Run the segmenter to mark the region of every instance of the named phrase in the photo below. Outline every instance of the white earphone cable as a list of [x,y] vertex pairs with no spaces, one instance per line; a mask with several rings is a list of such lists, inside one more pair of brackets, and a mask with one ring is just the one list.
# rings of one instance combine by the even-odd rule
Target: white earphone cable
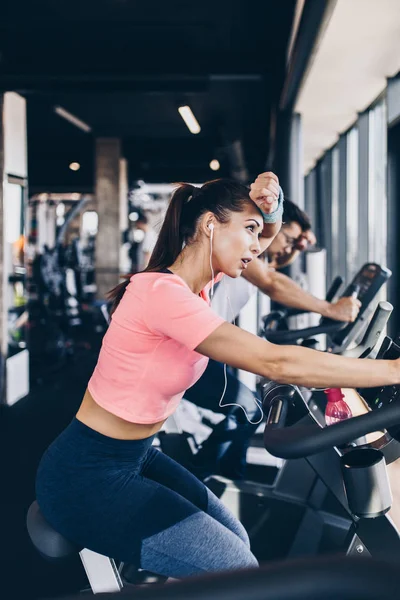
[[[259,420],[255,422],[251,421],[245,408],[245,407],[240,404],[236,403],[230,403],[222,404],[222,401],[225,395],[227,387],[227,366],[228,365],[224,364],[224,387],[222,395],[219,401],[219,405],[221,408],[229,406],[236,406],[240,408],[244,411],[246,418],[250,424],[257,425],[263,421],[264,415],[261,403],[253,394],[253,399],[257,407],[261,411],[261,416]],[[211,284],[210,297],[212,300],[214,293],[214,271],[212,263],[212,252],[213,232],[214,228],[212,224],[209,227],[211,231],[210,240],[210,265],[212,277]],[[233,311],[232,306],[227,291],[226,287],[225,278],[224,279],[223,283],[226,296],[230,309],[232,316],[232,321],[236,320]]]
[[209,224],[209,228],[211,232],[210,237],[210,265],[212,277],[211,282],[210,298],[212,299],[214,294],[214,271],[212,263],[212,253],[213,233],[214,228],[213,224]]

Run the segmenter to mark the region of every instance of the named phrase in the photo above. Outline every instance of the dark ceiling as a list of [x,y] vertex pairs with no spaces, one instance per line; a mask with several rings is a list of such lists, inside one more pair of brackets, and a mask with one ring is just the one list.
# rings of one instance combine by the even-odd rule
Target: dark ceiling
[[[3,89],[20,91],[28,100],[29,175],[31,191],[70,189],[82,191],[93,187],[94,138],[101,136],[121,137],[129,166],[130,178],[161,182],[181,180],[202,181],[214,176],[208,165],[211,158],[218,157],[222,166],[218,174],[249,178],[266,168],[270,121],[283,85],[286,53],[296,0],[203,0],[197,3],[189,0],[152,1],[110,0],[8,0],[7,12],[0,20],[0,84]],[[201,126],[201,134],[191,135],[176,109],[182,103],[189,104]],[[54,113],[54,105],[60,105],[93,127],[91,134],[84,133]],[[73,160],[81,163],[81,171],[73,172],[67,167]]]

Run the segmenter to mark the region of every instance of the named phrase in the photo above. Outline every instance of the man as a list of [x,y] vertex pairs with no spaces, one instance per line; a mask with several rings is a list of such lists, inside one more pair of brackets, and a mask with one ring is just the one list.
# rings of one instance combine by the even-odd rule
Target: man
[[[289,200],[284,201],[283,226],[272,241],[261,237],[260,244],[262,251],[267,254],[268,261],[261,256],[252,260],[248,265],[242,276],[236,279],[226,277],[217,285],[211,306],[217,313],[228,321],[235,320],[252,295],[258,290],[268,295],[272,300],[289,307],[314,312],[339,321],[353,322],[359,313],[360,302],[353,298],[343,298],[332,304],[317,298],[305,291],[287,276],[275,270],[292,262],[301,252],[316,241],[311,229],[311,223],[306,213]],[[247,448],[261,418],[261,412],[255,401],[255,394],[233,375],[227,372],[227,387],[222,401],[222,405],[237,404],[241,406],[219,406],[225,383],[223,364],[210,360],[206,371],[197,383],[186,391],[184,397],[198,406],[226,415],[225,419],[217,424],[188,468],[201,479],[213,474],[220,474],[231,479],[241,479],[245,477]],[[272,174],[267,173],[259,176],[266,178]]]
[[262,237],[260,241],[260,245],[268,260],[261,255],[252,261],[239,279],[232,279],[225,277],[216,290],[212,303],[213,309],[219,314],[229,321],[235,320],[252,295],[258,290],[269,296],[271,300],[288,307],[316,313],[335,320],[353,323],[359,311],[360,302],[351,298],[343,298],[333,303],[317,298],[304,290],[289,277],[277,270],[290,264],[298,257],[300,253],[316,242],[316,238],[311,230],[311,223],[306,213],[288,199],[284,201],[283,226],[268,247]]

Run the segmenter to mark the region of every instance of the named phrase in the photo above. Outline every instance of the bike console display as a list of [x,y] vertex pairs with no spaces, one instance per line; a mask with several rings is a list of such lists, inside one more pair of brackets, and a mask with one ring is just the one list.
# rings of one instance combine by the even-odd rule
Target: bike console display
[[[375,263],[366,263],[360,270],[346,289],[341,297],[347,297],[351,296],[354,290],[358,289],[357,297],[361,303],[360,311],[355,322],[349,324],[343,329],[334,333],[331,337],[332,343],[336,346],[341,346],[351,331],[363,320],[364,314],[367,309],[376,296],[382,286],[391,276],[391,271]],[[321,325],[335,322],[329,319],[323,318],[321,321]]]

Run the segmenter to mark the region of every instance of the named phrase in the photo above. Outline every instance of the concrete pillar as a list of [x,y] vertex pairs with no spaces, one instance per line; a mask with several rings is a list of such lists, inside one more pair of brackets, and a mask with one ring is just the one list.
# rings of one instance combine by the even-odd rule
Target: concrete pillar
[[302,158],[302,140],[301,117],[299,114],[288,111],[279,112],[274,165],[274,169],[278,176],[282,187],[287,197],[299,206],[304,209],[304,180]]
[[[276,145],[274,161],[274,169],[279,178],[281,186],[287,198],[299,206],[304,210],[304,179],[302,165],[302,147],[301,124],[301,116],[288,110],[279,112],[276,141]],[[301,285],[302,283],[302,260],[297,260],[283,271]]]
[[124,232],[129,227],[128,210],[128,194],[129,190],[128,183],[128,164],[126,158],[120,158],[120,175],[119,179],[120,183],[119,185],[120,197],[120,213],[119,217],[120,227],[120,233]]
[[120,171],[121,143],[119,139],[113,138],[98,138],[96,142],[95,193],[99,222],[96,243],[96,273],[97,295],[98,299],[104,299],[107,292],[119,283],[120,222]]
[[128,254],[128,249],[129,245],[127,243],[123,244],[123,233],[129,229],[129,220],[128,215],[129,211],[128,200],[129,187],[128,178],[128,164],[126,158],[120,158],[120,180],[119,193],[120,191],[119,200],[119,221],[120,243],[119,265],[120,273],[125,273],[129,271],[130,261]]
[[[13,404],[29,393],[29,354],[23,328],[15,329],[13,339],[9,338],[9,328],[26,304],[26,289],[23,277],[25,267],[23,239],[26,202],[27,176],[27,143],[26,120],[26,100],[15,93],[8,92],[0,95],[0,401],[9,405]],[[26,318],[26,310],[21,313],[21,320]]]
[[281,186],[287,196],[293,201],[296,200],[290,196],[291,191],[290,170],[290,143],[292,120],[292,113],[289,111],[279,111],[277,119],[275,145],[275,152],[273,166],[273,171],[278,175]]
[[290,190],[291,198],[300,208],[304,209],[305,202],[304,193],[304,177],[303,154],[303,147],[302,128],[301,115],[295,112],[292,116],[292,121],[290,135]]

